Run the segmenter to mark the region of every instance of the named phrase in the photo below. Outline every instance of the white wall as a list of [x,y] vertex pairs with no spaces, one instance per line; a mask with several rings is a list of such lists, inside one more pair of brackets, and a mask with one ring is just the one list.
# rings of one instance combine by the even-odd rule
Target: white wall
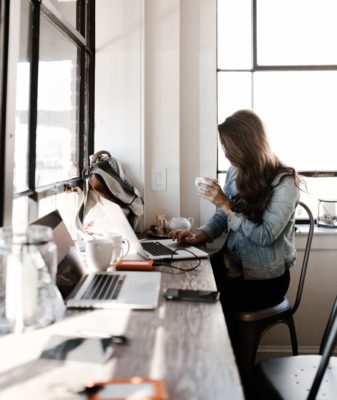
[[134,184],[140,187],[143,181],[142,174],[143,168],[142,157],[141,116],[142,94],[142,14],[142,2],[138,0],[98,0],[96,10],[96,72],[95,151],[104,149],[110,151],[112,155],[120,159],[125,167],[125,171]]
[[[120,159],[128,176],[143,193],[145,202],[145,230],[154,222],[156,214],[165,213],[168,217],[181,215],[195,217],[196,226],[213,211],[213,206],[197,198],[194,186],[195,177],[201,175],[216,176],[216,29],[215,24],[216,0],[99,0],[96,4],[96,111],[95,150],[107,149],[116,157]],[[152,190],[152,174],[155,170],[163,173],[166,181],[165,189],[160,191]]]
[[[180,193],[181,189],[180,172],[181,168],[180,161],[180,0],[147,0],[145,4],[145,125],[145,151],[144,155],[145,171],[145,201],[146,223],[154,220],[156,213],[161,212],[176,215],[180,215]],[[166,177],[166,190],[153,192],[151,188],[151,173],[154,168],[162,168]]]
[[181,120],[180,124],[181,142],[181,166],[180,175],[182,191],[181,196],[181,214],[185,216],[194,216],[196,220],[195,226],[204,221],[214,212],[214,208],[208,201],[197,199],[194,183],[196,176],[205,176],[216,177],[217,162],[216,145],[217,136],[216,81],[216,0],[183,0],[181,4],[181,66],[180,95],[181,103],[180,112]]

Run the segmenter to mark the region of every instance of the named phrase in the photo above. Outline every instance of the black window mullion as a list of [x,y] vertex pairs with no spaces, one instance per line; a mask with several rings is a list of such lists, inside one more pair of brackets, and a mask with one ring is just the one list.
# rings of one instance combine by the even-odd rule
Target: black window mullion
[[256,1],[258,0],[252,0],[252,49],[253,61],[252,59],[253,65],[253,70],[255,70],[257,66],[257,6]]
[[88,127],[87,148],[88,152],[87,156],[93,154],[94,148],[94,137],[95,111],[94,113],[95,107],[95,23],[96,19],[95,12],[95,0],[87,0],[87,21],[91,21],[87,25],[87,30],[86,35],[87,41],[87,45],[90,52],[88,78]]
[[39,57],[39,48],[40,26],[40,2],[34,2],[32,28],[32,41],[30,81],[30,90],[29,113],[29,136],[28,159],[28,188],[35,193],[36,157],[36,147],[37,125],[38,90],[38,79]]
[[[80,48],[80,84],[79,91],[80,95],[79,116],[79,134],[78,138],[79,146],[79,167],[81,172],[87,164],[88,156],[92,151],[93,146],[92,131],[94,125],[92,121],[94,115],[93,108],[94,104],[92,100],[94,91],[94,48],[93,44],[94,42],[93,33],[95,29],[94,18],[95,2],[87,0],[77,0],[77,28],[82,35],[86,38],[86,46]],[[91,25],[86,22],[91,20]]]
[[[86,112],[85,114],[86,105],[85,101],[86,97],[86,67],[85,69],[86,62],[85,55],[85,51],[82,46],[78,51],[78,59],[80,60],[79,69],[80,80],[78,85],[79,97],[79,112],[78,118],[79,118],[77,142],[79,151],[77,157],[78,155],[78,160],[79,174],[81,177],[81,172],[84,166],[84,154],[85,138],[87,135]],[[77,0],[76,9],[76,21],[77,29],[86,40],[87,44],[86,27],[86,13],[85,0]]]
[[[1,182],[5,182],[5,157],[6,139],[5,141],[6,133],[6,115],[7,93],[7,82],[8,60],[8,47],[9,25],[9,20],[10,4],[8,0],[0,1],[0,16],[2,20],[0,35],[1,44],[0,45],[1,54],[0,60],[1,64],[0,69],[0,141],[0,176]],[[4,199],[5,201],[4,185],[1,185],[0,198],[0,226],[2,226],[4,222]]]
[[77,142],[79,151],[78,153],[79,175],[80,176],[84,166],[84,139],[87,135],[86,112],[86,100],[85,102],[86,96],[86,70],[85,66],[86,62],[85,57],[85,51],[82,47],[82,49],[78,49],[78,56],[80,60],[80,65],[77,67],[81,70],[79,72],[80,78],[78,90],[79,90],[79,108],[78,119],[79,117],[78,129],[79,131],[77,136],[78,138]]
[[77,29],[84,38],[87,38],[86,31],[86,1],[84,0],[77,0],[76,7],[76,27]]

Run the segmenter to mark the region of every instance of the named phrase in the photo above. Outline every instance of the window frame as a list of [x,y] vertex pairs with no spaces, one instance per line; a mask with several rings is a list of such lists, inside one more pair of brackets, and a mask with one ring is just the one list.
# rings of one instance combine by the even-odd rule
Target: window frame
[[[48,0],[27,0],[32,7],[31,42],[31,50],[30,93],[28,132],[29,143],[28,148],[28,158],[27,179],[28,189],[15,193],[12,185],[12,201],[24,197],[28,198],[28,221],[34,220],[38,215],[38,203],[40,199],[67,191],[75,191],[82,186],[83,181],[80,173],[88,164],[89,154],[93,153],[94,143],[94,111],[95,45],[95,0],[76,0],[76,27],[72,26],[63,16],[61,12]],[[79,72],[77,79],[79,86],[79,92],[77,138],[78,153],[77,160],[78,176],[73,178],[59,181],[46,185],[37,187],[35,181],[36,163],[37,109],[39,53],[40,21],[42,15],[46,18],[72,42],[76,45],[79,55],[77,67]],[[0,46],[0,52],[9,53],[9,22],[12,0],[2,0],[0,4],[0,11],[5,23],[1,25],[0,37],[4,46]],[[2,178],[7,173],[4,159],[10,157],[5,151],[8,139],[8,128],[6,124],[5,108],[0,106],[1,130],[1,135],[0,149]],[[3,57],[3,63],[0,77],[1,105],[6,104],[7,90],[10,84],[6,73],[9,67],[7,58]],[[4,187],[2,185],[0,200],[0,225],[2,226],[8,217],[5,213],[6,204]],[[6,208],[11,210],[11,206]]]
[[[7,88],[6,81],[7,83],[8,45],[5,44],[8,43],[8,25],[9,21],[8,2],[0,0],[0,181],[5,183],[5,140],[6,118],[6,106],[5,108],[7,93]],[[3,225],[4,215],[4,185],[1,185],[0,194],[0,224]]]
[[[337,71],[337,65],[323,65],[325,64],[317,65],[258,65],[257,60],[257,3],[258,0],[252,0],[252,67],[249,69],[240,68],[240,69],[233,68],[227,69],[217,67],[217,89],[218,87],[218,81],[219,73],[224,72],[246,72],[252,74],[252,83],[253,81],[253,75],[255,72],[276,71]],[[337,170],[326,171],[314,170],[299,170],[298,172],[305,177],[323,178],[326,177],[337,177]],[[217,176],[227,173],[227,170],[219,169],[219,158],[217,161]],[[253,109],[254,90],[254,86],[253,84],[251,89],[252,99],[252,107]],[[219,18],[217,14],[217,33],[218,29]],[[218,55],[219,48],[218,43],[217,44],[217,53]],[[217,2],[217,12],[218,10],[218,0]],[[218,42],[218,34],[217,35],[217,42]],[[219,153],[217,150],[217,156]]]

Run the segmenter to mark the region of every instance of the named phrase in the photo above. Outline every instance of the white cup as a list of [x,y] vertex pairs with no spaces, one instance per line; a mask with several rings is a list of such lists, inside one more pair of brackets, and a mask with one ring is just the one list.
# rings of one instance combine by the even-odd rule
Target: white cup
[[195,184],[197,188],[204,185],[207,186],[212,185],[214,183],[218,183],[218,180],[213,178],[203,177],[197,177],[195,180]]
[[88,265],[91,269],[94,269],[102,271],[106,271],[110,267],[113,254],[113,243],[112,239],[108,237],[98,238],[90,240],[86,242],[86,257]]
[[114,265],[121,260],[128,254],[130,246],[128,239],[123,239],[123,237],[120,233],[116,232],[105,232],[105,236],[112,240],[112,251],[111,264]]

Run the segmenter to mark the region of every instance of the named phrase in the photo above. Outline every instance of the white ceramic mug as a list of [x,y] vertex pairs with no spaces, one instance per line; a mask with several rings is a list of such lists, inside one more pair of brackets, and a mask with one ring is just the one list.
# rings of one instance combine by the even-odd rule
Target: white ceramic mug
[[114,265],[121,260],[128,254],[130,246],[128,239],[123,239],[123,237],[120,233],[116,232],[105,232],[105,236],[110,239],[112,240],[112,251],[111,264]]
[[100,238],[93,239],[86,242],[86,257],[89,268],[98,270],[102,271],[106,271],[110,267],[113,254],[113,242],[111,238],[107,237],[102,237]]

